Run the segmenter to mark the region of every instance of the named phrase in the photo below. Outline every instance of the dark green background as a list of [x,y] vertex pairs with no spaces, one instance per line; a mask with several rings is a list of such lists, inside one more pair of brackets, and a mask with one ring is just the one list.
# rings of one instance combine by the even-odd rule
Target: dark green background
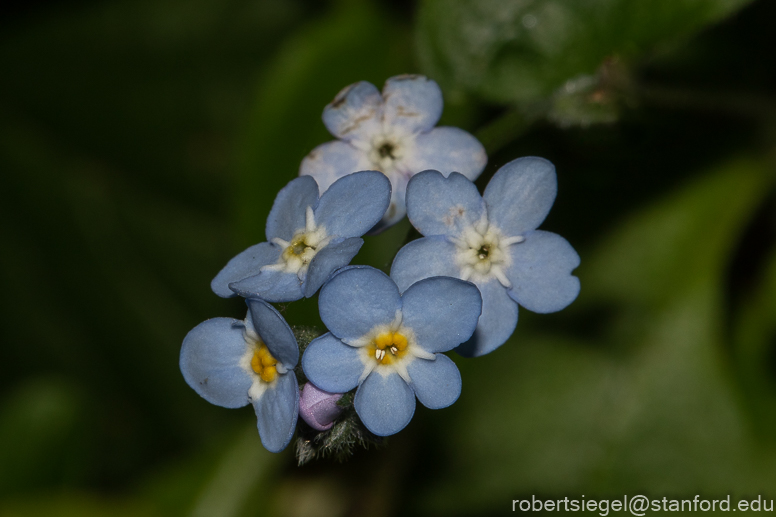
[[[85,0],[20,4],[5,8],[0,30],[0,516],[498,515],[511,512],[511,500],[532,496],[602,498],[641,494],[657,497],[776,497],[776,199],[774,189],[776,154],[776,4],[765,0],[425,0],[421,2],[276,0]],[[209,405],[185,385],[177,366],[180,343],[188,330],[210,316],[244,317],[242,301],[218,299],[209,289],[210,279],[233,254],[263,239],[264,221],[278,189],[296,176],[300,160],[315,146],[330,139],[319,116],[340,88],[363,78],[378,85],[393,74],[425,73],[439,82],[447,98],[442,122],[476,133],[489,150],[489,165],[477,185],[483,187],[498,167],[519,156],[540,155],[556,163],[560,194],[543,228],[564,235],[580,253],[581,295],[567,310],[540,316],[523,310],[513,339],[485,358],[457,361],[465,383],[458,403],[438,412],[419,407],[411,424],[382,450],[361,451],[347,464],[322,461],[298,469],[291,448],[276,456],[261,449],[251,408],[229,410]],[[355,262],[386,268],[409,230],[406,221],[379,237],[370,238]],[[290,323],[316,322],[317,306],[314,299],[287,307]]]

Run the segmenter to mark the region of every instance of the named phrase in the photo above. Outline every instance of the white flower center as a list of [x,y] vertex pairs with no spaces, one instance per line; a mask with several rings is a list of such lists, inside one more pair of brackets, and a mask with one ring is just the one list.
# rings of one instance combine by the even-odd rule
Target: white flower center
[[511,284],[505,273],[506,268],[511,264],[510,246],[525,241],[523,236],[504,237],[501,231],[495,226],[489,223],[485,214],[478,223],[465,227],[461,233],[460,237],[452,239],[457,247],[455,259],[461,270],[461,278],[476,283],[485,283],[495,278],[505,287],[510,288]]
[[406,155],[407,147],[406,143],[402,137],[394,134],[378,134],[372,138],[369,148],[366,150],[369,159],[376,169],[388,175],[395,171],[396,162],[400,160]]
[[323,226],[316,226],[312,208],[308,206],[306,212],[306,227],[297,231],[289,242],[279,238],[272,239],[273,243],[284,248],[276,264],[264,267],[271,269],[275,269],[297,274],[300,279],[304,278],[309,264],[317,253],[329,243],[331,239]]

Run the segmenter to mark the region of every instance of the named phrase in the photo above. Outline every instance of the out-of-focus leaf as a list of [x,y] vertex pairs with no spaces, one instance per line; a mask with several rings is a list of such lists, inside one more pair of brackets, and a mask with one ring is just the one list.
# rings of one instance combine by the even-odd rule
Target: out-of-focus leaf
[[773,177],[762,163],[743,160],[725,165],[626,220],[591,253],[582,252],[581,296],[567,311],[582,318],[606,303],[614,319],[594,338],[538,335],[531,331],[531,324],[551,328],[553,315],[532,316],[524,310],[514,338],[489,356],[459,363],[466,383],[442,437],[444,464],[427,475],[436,488],[414,502],[427,510],[464,514],[503,507],[504,501],[536,495],[570,497],[634,494],[736,494],[769,493],[776,481],[774,440],[758,444],[746,423],[746,408],[742,408],[725,362],[725,334],[723,325],[725,268],[737,244],[737,238],[773,183]]
[[491,100],[507,103],[530,101],[545,98],[561,87],[565,82],[582,74],[593,74],[606,57],[615,55],[629,59],[664,43],[672,42],[730,14],[750,0],[655,0],[644,2],[624,0],[423,0],[419,11],[417,37],[419,52],[425,71],[451,89],[474,92]]
[[256,498],[267,499],[267,492],[277,485],[277,469],[283,465],[283,458],[291,453],[271,454],[263,448],[256,428],[255,417],[249,423],[233,427],[213,435],[211,440],[187,455],[176,458],[155,469],[146,472],[136,484],[132,493],[138,499],[153,507],[160,514],[169,517],[181,517],[195,515],[215,515],[224,516],[264,514],[249,506]]
[[4,517],[162,517],[152,506],[142,501],[126,498],[112,497],[87,493],[69,493],[65,494],[45,494],[40,496],[0,502],[0,514]]
[[240,434],[219,462],[208,481],[203,487],[195,501],[190,514],[191,517],[207,517],[215,515],[222,517],[231,517],[243,515],[256,515],[256,508],[247,508],[246,504],[254,493],[267,494],[270,489],[270,483],[265,482],[270,472],[278,463],[279,456],[268,452],[262,446],[255,427],[252,425]]
[[551,105],[547,113],[547,118],[551,121],[562,127],[580,126],[585,127],[599,123],[612,123],[617,121],[623,100],[620,92],[625,91],[624,84],[628,81],[628,77],[619,60],[612,59],[599,68],[598,72],[593,75],[585,74],[568,80],[550,99]]
[[51,483],[65,483],[78,477],[82,470],[79,466],[84,459],[79,454],[83,452],[83,445],[78,435],[78,427],[83,409],[82,395],[71,384],[61,379],[38,378],[28,380],[0,400],[0,496],[6,496],[23,491],[31,491]]
[[[229,0],[120,0],[79,4],[49,3],[40,13],[4,27],[0,45],[0,236],[0,304],[7,323],[0,327],[0,362],[10,366],[0,382],[0,390],[14,386],[31,373],[75,379],[90,401],[78,415],[78,426],[94,432],[87,444],[81,481],[114,488],[147,466],[204,441],[234,418],[253,417],[250,410],[232,413],[209,405],[186,386],[177,366],[182,337],[199,321],[236,308],[236,314],[246,314],[239,300],[231,306],[210,292],[209,281],[229,255],[226,197],[232,164],[231,138],[244,125],[252,87],[263,60],[270,56],[289,29],[304,17],[297,0],[260,0],[248,3]],[[38,479],[52,479],[41,469]]]
[[380,12],[369,2],[341,2],[338,10],[327,17],[303,27],[286,42],[268,71],[259,91],[257,102],[245,140],[236,200],[241,243],[245,246],[264,240],[265,221],[277,192],[289,181],[297,177],[302,159],[316,146],[335,138],[325,130],[321,117],[324,108],[342,88],[361,80],[367,80],[380,87],[387,78],[393,75],[410,72],[408,29],[398,24],[386,13]]
[[[8,494],[0,501],[0,517],[50,516],[58,517],[131,516],[156,517],[211,516],[228,517],[257,515],[257,508],[268,508],[272,499],[271,490],[276,484],[271,475],[281,463],[282,455],[271,454],[262,447],[254,421],[250,425],[219,433],[211,443],[186,457],[177,459],[139,479],[130,494],[119,497],[102,495],[97,491],[45,491],[27,488],[24,492]],[[4,409],[0,439],[17,438],[6,449],[13,447],[23,449],[34,441],[41,447],[36,456],[41,457],[53,453],[58,456],[74,452],[72,446],[60,438],[55,443],[62,451],[52,451],[51,443],[36,438],[62,434],[61,424],[50,418],[48,423],[41,419],[43,413],[52,414],[51,408],[63,400],[61,396],[40,390],[42,386],[56,387],[50,382],[24,388]],[[10,425],[19,424],[18,413],[24,412],[24,424],[37,419],[35,429],[28,425],[15,433],[26,431],[30,436],[21,439],[6,432]],[[21,476],[41,465],[37,462],[19,469],[19,463],[0,464],[3,473],[12,471]],[[30,393],[35,397],[47,395],[47,402],[29,400]],[[35,455],[21,450],[16,456],[34,459]],[[0,458],[6,460],[11,456],[0,448]],[[28,406],[21,411],[14,407],[23,403]],[[250,507],[257,499],[262,503],[257,506]],[[47,405],[49,409],[41,411]]]
[[756,417],[757,430],[768,437],[773,436],[776,431],[776,255],[772,255],[754,292],[748,299],[744,301],[734,324],[732,355],[734,365],[746,396],[744,400]]
[[722,282],[722,270],[730,260],[742,226],[752,214],[765,194],[772,178],[762,164],[747,159],[725,165],[704,175],[704,179],[675,190],[665,198],[644,209],[618,228],[596,249],[593,257],[581,266],[588,279],[584,292],[587,297],[658,307],[697,286]]

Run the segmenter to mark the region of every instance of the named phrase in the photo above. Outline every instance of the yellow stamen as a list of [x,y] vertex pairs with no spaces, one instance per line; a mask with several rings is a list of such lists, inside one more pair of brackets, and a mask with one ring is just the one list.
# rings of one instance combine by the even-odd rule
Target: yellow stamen
[[372,344],[368,345],[368,349],[371,355],[375,357],[376,361],[380,364],[392,364],[394,360],[402,358],[406,353],[408,343],[406,338],[403,334],[396,332],[384,332],[375,337]]
[[273,381],[277,376],[277,370],[276,366],[278,362],[271,354],[269,350],[263,342],[260,341],[256,344],[258,345],[251,360],[251,366],[253,370],[263,381],[268,383]]

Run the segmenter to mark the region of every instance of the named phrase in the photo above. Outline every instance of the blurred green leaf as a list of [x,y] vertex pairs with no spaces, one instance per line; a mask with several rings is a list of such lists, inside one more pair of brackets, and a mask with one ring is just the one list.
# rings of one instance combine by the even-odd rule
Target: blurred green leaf
[[15,493],[34,490],[49,484],[65,484],[77,480],[82,470],[83,440],[79,438],[79,422],[82,417],[84,403],[82,394],[69,382],[60,378],[39,378],[28,380],[0,400],[0,496],[7,496]]
[[[471,362],[458,361],[466,384],[444,437],[445,463],[429,475],[436,488],[414,502],[427,511],[473,514],[485,509],[497,510],[504,501],[529,495],[595,497],[640,493],[663,495],[703,493],[713,495],[770,493],[776,481],[776,439],[758,443],[746,422],[746,408],[741,405],[734,380],[725,362],[724,293],[725,271],[742,231],[773,184],[773,176],[761,162],[742,160],[726,164],[627,219],[591,253],[582,253],[581,296],[563,315],[533,315],[524,310],[514,338],[490,355]],[[536,326],[551,328],[556,317],[592,318],[604,303],[611,315],[608,325],[593,338],[536,334]]]
[[[249,425],[217,434],[213,442],[186,457],[169,462],[164,466],[148,472],[131,491],[121,497],[104,495],[96,490],[45,491],[36,486],[17,493],[12,492],[0,500],[0,517],[52,516],[161,516],[172,517],[217,515],[221,517],[256,515],[256,509],[271,506],[271,489],[278,482],[269,478],[282,463],[283,455],[270,454],[262,446],[254,422]],[[18,461],[0,465],[0,473],[13,473],[22,477],[36,469],[49,469],[34,459],[48,455],[61,456],[76,451],[63,438],[72,436],[64,434],[61,423],[50,417],[53,408],[63,398],[41,388],[57,387],[55,383],[39,383],[20,391],[0,415],[6,420],[0,429],[0,439],[17,438],[5,448],[19,450],[8,453],[0,448],[0,459],[5,460],[14,457],[32,460],[30,464],[20,466]],[[16,425],[16,437],[6,432],[9,427],[20,422],[21,413],[23,426]],[[28,445],[40,446],[40,450],[29,455]],[[52,450],[51,443],[61,447],[60,451]],[[43,395],[48,400],[32,400]],[[60,414],[71,408],[60,408]],[[20,432],[30,436],[19,437]],[[50,436],[58,437],[53,443]],[[253,506],[258,499],[261,505]]]
[[[120,486],[148,466],[212,438],[214,432],[251,413],[223,411],[205,402],[187,387],[177,366],[180,344],[187,331],[204,318],[245,309],[239,301],[232,305],[212,295],[208,282],[230,256],[227,217],[227,186],[233,174],[233,136],[243,127],[257,76],[291,27],[305,18],[301,0],[260,0],[248,3],[231,0],[120,0],[115,2],[49,3],[4,28],[0,44],[0,225],[0,281],[3,285],[0,303],[9,324],[0,327],[0,361],[13,366],[0,381],[0,389],[17,389],[30,374],[64,376],[88,394],[88,402],[75,416],[77,429],[87,429],[78,485]],[[56,464],[42,465],[32,449],[18,448],[37,469],[38,484],[77,482],[59,477]]]
[[[271,484],[264,482],[283,456],[267,452],[262,446],[255,426],[251,425],[240,434],[223,456],[214,470],[211,477],[203,487],[195,502],[190,517],[207,517],[217,515],[221,517],[232,517],[242,515],[256,515],[256,509],[245,506],[253,494],[258,491],[263,495],[269,492]],[[286,451],[286,456],[292,451]]]
[[734,322],[733,330],[732,353],[733,363],[744,393],[743,401],[755,416],[754,420],[756,430],[768,439],[776,433],[776,255],[772,253],[751,295],[743,303]]
[[665,43],[671,43],[723,18],[750,0],[656,0],[641,2],[626,0],[597,0],[581,2],[576,0],[423,0],[418,17],[417,38],[419,54],[425,71],[452,91],[472,92],[494,101],[505,103],[533,101],[546,98],[568,81],[584,74],[593,74],[607,57],[615,56],[630,59]]
[[762,163],[750,160],[740,160],[720,166],[704,174],[702,179],[676,189],[663,199],[658,200],[620,226],[595,250],[594,255],[581,266],[588,280],[584,292],[586,297],[608,299],[645,306],[660,307],[694,288],[722,282],[723,269],[730,261],[743,226],[758,207],[773,180],[771,175]]
[[374,2],[340,2],[337,10],[325,18],[301,27],[284,45],[271,65],[259,89],[258,98],[245,139],[236,199],[241,245],[246,246],[264,240],[265,221],[277,192],[289,181],[297,177],[302,159],[316,146],[334,139],[324,127],[321,117],[324,108],[342,88],[361,80],[367,80],[379,86],[390,76],[410,72],[408,29],[377,8]]
[[127,498],[112,497],[85,493],[68,493],[64,494],[48,494],[34,498],[22,499],[0,502],[0,516],[5,517],[156,517],[161,515],[151,506],[141,501]]

